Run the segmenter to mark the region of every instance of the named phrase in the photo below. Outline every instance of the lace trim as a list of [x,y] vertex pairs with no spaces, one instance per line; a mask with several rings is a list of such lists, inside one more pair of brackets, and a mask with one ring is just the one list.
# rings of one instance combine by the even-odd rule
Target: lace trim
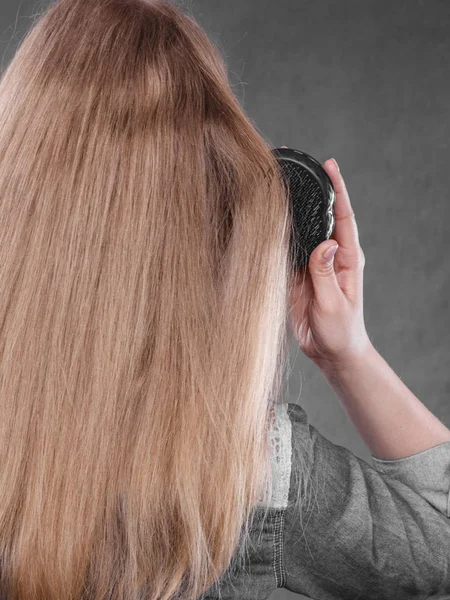
[[269,436],[271,451],[271,461],[273,478],[272,493],[269,502],[268,497],[269,489],[260,499],[259,504],[265,505],[268,503],[270,507],[277,508],[286,508],[288,504],[289,491],[290,487],[292,451],[292,426],[290,418],[287,411],[289,406],[286,402],[282,404],[275,404],[270,411],[270,421]]

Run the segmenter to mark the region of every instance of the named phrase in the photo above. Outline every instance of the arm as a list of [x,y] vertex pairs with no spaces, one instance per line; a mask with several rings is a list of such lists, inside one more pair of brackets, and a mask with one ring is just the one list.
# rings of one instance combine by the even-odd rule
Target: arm
[[435,416],[427,408],[406,386],[372,345],[370,344],[361,356],[354,358],[345,365],[320,367],[322,372],[339,399],[348,416],[374,455],[381,459],[392,460],[410,456],[450,440],[450,430]]
[[291,483],[282,536],[283,555],[286,578],[282,583],[289,590],[308,597],[330,600],[422,600],[428,598],[450,599],[450,518],[449,506],[450,468],[450,443],[444,443],[409,457],[390,462],[379,461],[374,468],[344,447],[332,443],[310,424],[306,413],[300,405],[288,404],[288,411],[292,425],[292,459]]

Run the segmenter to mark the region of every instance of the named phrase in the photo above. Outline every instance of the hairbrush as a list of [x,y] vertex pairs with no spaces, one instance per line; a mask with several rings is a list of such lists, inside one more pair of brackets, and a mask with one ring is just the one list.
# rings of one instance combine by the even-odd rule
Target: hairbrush
[[292,225],[290,249],[292,263],[295,270],[299,270],[308,264],[311,253],[322,242],[331,237],[335,223],[334,211],[335,193],[330,177],[320,163],[307,153],[291,148],[277,148],[272,150],[281,168],[281,174],[287,185],[290,199],[291,221]]

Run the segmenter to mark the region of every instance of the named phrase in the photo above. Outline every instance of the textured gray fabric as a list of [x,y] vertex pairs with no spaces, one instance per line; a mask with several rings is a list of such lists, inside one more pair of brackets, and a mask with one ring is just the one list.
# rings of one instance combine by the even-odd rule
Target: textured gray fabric
[[[244,566],[236,569],[233,560],[226,574],[201,597],[210,600],[217,598],[227,599],[256,600],[268,598],[276,588],[284,588],[307,597],[323,600],[404,600],[414,598],[450,598],[450,529],[449,508],[450,466],[450,441],[409,457],[391,461],[381,460],[372,455],[373,467],[346,448],[332,443],[308,422],[307,414],[299,404],[280,405],[289,417],[292,466],[290,477],[289,498],[285,508],[271,507],[267,520],[256,518],[259,525],[252,534],[252,545]],[[301,470],[306,472],[310,481],[305,495],[299,486]],[[263,507],[256,507],[255,515],[262,515]]]

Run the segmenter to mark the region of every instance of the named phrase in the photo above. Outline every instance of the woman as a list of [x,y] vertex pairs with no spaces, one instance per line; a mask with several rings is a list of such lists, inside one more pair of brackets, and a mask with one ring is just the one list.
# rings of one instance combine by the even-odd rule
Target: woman
[[[337,191],[336,266],[320,259],[333,240],[322,243],[312,254],[308,272],[294,273],[288,259],[290,227],[287,196],[269,148],[233,96],[223,58],[194,20],[170,3],[150,0],[59,0],[39,16],[4,73],[0,85],[0,268],[1,272],[0,597],[4,600],[156,600],[208,598],[267,598],[277,586],[320,598],[411,598],[449,591],[450,528],[447,508],[450,459],[450,432],[411,394],[376,353],[365,331],[362,306],[363,256],[343,179],[329,160],[325,165]],[[301,349],[322,369],[373,452],[375,468],[323,437],[309,424],[301,406],[281,402],[289,316]]]

